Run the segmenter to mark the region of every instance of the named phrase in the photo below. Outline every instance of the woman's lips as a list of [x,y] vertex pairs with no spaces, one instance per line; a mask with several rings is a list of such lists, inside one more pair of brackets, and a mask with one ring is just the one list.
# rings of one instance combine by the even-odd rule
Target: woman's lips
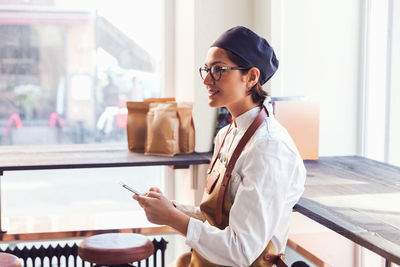
[[217,90],[208,90],[208,97],[212,97],[218,93],[220,92]]

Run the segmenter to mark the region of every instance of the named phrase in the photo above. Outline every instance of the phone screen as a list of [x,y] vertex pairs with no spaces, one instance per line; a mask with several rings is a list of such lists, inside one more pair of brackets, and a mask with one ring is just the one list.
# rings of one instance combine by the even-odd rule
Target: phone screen
[[120,182],[121,186],[126,189],[137,195],[143,195],[142,193],[130,187],[124,183],[122,182]]

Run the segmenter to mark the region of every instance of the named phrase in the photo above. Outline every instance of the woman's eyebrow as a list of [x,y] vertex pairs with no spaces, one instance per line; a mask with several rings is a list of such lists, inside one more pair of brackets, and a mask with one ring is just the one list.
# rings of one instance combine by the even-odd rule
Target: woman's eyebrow
[[[222,61],[217,61],[210,63],[209,67],[210,66],[212,66],[218,64],[225,64],[226,66],[226,63]],[[205,63],[204,65],[207,66],[209,66]]]

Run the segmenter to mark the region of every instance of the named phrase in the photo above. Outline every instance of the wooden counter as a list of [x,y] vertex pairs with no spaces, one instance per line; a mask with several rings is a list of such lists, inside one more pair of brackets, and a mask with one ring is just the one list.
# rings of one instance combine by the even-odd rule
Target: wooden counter
[[68,145],[46,146],[12,146],[0,147],[0,175],[5,171],[30,170],[85,168],[127,167],[142,166],[174,166],[177,168],[187,168],[191,165],[208,164],[212,153],[201,153],[181,154],[171,157],[151,156],[147,156],[142,153],[135,153],[129,152],[125,146],[117,145],[100,145],[86,144],[84,145]]
[[400,168],[365,158],[353,156],[347,157],[323,157],[316,161],[305,161],[308,174],[305,191],[300,201],[295,207],[297,211],[317,222],[346,237],[356,243],[382,256],[388,261],[400,264]]

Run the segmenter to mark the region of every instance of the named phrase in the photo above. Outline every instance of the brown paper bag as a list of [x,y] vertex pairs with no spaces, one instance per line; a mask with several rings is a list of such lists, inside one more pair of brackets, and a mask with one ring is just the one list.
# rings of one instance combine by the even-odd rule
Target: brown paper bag
[[195,131],[193,119],[192,114],[193,104],[191,103],[183,102],[178,104],[178,113],[180,125],[179,126],[179,145],[181,153],[190,153],[194,152],[195,146]]
[[179,153],[179,122],[177,104],[176,102],[171,102],[167,103],[151,103],[147,116],[147,126],[145,146],[145,154],[149,155],[172,156]]
[[157,103],[174,102],[175,100],[174,96],[169,98],[150,98],[144,99],[144,102],[149,103]]
[[126,105],[128,110],[127,129],[128,147],[130,151],[137,152],[144,152],[144,148],[146,135],[146,118],[150,103],[155,102],[160,102],[175,101],[175,98],[152,98],[150,99],[146,99],[142,102],[127,102]]

